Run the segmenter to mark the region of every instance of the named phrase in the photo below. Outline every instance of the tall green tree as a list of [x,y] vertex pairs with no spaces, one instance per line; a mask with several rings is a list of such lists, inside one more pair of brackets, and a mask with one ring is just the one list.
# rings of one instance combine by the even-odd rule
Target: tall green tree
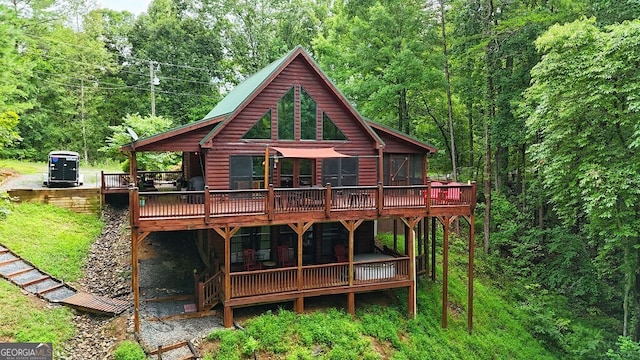
[[433,53],[435,29],[428,24],[435,19],[435,15],[424,8],[423,3],[418,1],[380,1],[358,4],[345,1],[336,1],[332,10],[334,14],[329,21],[323,34],[316,39],[314,49],[321,64],[336,81],[362,114],[375,120],[384,123],[409,134],[415,133],[418,108],[415,104],[421,104],[426,98],[425,90],[433,88],[434,84],[442,84],[442,68],[439,63],[441,59],[429,56]]
[[[133,28],[126,36],[131,46],[130,53],[124,58],[122,77],[125,83],[133,90],[137,90],[136,99],[131,99],[129,103],[131,112],[149,113],[151,102],[155,103],[156,114],[175,119],[178,125],[201,119],[219,100],[218,84],[213,80],[221,78],[222,44],[217,28],[217,14],[211,14],[216,18],[204,22],[198,0],[154,0],[149,7],[148,13],[139,16]],[[152,82],[154,91],[152,98],[151,88]],[[141,104],[146,106],[141,110]]]
[[541,176],[543,185],[566,230],[576,233],[583,230],[589,241],[586,245],[597,250],[596,262],[601,275],[607,279],[611,273],[620,272],[624,277],[620,299],[624,312],[623,335],[631,335],[637,341],[640,334],[640,205],[640,189],[636,185],[640,180],[640,162],[638,121],[640,108],[640,101],[637,95],[640,88],[639,59],[637,55],[640,50],[640,21],[627,22],[599,29],[594,18],[561,25],[554,25],[535,42],[543,58],[532,70],[532,85],[526,92],[529,134],[534,143],[530,148],[533,164]]

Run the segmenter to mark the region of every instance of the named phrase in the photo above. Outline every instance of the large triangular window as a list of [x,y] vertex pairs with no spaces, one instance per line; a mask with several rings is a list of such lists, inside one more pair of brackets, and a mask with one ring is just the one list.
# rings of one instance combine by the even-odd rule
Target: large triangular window
[[317,134],[317,104],[309,94],[303,89],[301,89],[300,104],[300,130],[301,134],[300,136],[302,140],[316,140]]
[[294,88],[292,87],[278,102],[277,106],[278,116],[277,114],[278,128],[278,139],[283,140],[294,140],[294,121],[295,123],[294,111],[295,99]]
[[271,109],[265,113],[243,137],[243,139],[271,139]]
[[328,116],[327,114],[323,112],[323,133],[322,140],[347,140],[347,138],[341,130],[337,126]]

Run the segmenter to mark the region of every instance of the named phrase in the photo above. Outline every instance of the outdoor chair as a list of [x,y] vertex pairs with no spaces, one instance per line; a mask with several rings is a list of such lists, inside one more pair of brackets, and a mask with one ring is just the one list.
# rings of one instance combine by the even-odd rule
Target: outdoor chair
[[348,258],[345,251],[344,246],[341,244],[337,244],[334,248],[335,255],[338,262],[348,262]]
[[448,184],[449,188],[446,189],[446,192],[445,199],[447,203],[459,203],[461,200],[461,188],[458,186],[463,185],[460,183],[453,182]]
[[256,257],[256,253],[254,249],[244,249],[243,251],[243,255],[244,267],[245,271],[258,270],[262,268],[261,263],[257,261]]
[[296,264],[294,260],[290,258],[290,248],[287,246],[283,245],[277,247],[278,258],[278,262],[281,267],[288,267],[295,266]]

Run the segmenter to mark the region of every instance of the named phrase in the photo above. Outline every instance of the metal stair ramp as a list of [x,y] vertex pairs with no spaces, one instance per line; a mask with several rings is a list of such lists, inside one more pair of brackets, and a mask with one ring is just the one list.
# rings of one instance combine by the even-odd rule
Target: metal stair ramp
[[61,303],[84,311],[117,315],[121,313],[130,307],[130,303],[126,301],[97,296],[78,291],[63,281],[57,279],[36,268],[33,264],[25,260],[4,246],[0,245],[0,276],[1,276],[24,290],[48,301],[54,303]]

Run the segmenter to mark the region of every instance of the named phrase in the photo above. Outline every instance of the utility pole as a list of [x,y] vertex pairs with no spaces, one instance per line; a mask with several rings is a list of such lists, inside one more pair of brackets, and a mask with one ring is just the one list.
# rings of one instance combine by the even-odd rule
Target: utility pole
[[155,116],[155,85],[159,85],[159,79],[155,76],[154,69],[155,61],[149,61],[150,79],[151,101],[151,114],[154,118]]

